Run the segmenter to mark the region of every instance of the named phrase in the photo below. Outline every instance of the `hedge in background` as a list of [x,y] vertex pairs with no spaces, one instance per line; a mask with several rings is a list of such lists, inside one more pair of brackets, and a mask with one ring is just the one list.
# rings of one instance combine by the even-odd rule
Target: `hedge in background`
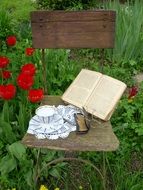
[[99,4],[100,1],[100,3],[103,1],[97,0],[71,0],[73,1],[69,0],[37,0],[38,8],[40,9],[57,10],[71,10],[76,9],[74,10],[86,9],[97,8]]

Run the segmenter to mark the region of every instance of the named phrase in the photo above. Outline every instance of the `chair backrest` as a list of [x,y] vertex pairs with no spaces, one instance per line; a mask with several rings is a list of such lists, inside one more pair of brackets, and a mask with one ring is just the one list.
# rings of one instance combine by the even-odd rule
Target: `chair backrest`
[[115,11],[102,10],[94,11],[35,11],[31,12],[31,24],[32,28],[33,46],[35,48],[39,48],[43,49],[48,48],[113,48],[114,46],[115,23],[115,19],[116,15]]

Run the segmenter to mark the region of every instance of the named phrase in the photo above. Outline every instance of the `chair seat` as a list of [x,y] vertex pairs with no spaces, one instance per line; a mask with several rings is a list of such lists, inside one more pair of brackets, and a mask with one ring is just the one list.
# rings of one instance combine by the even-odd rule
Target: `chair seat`
[[[75,151],[113,151],[117,149],[119,145],[119,142],[112,129],[112,127],[110,121],[104,122],[104,121],[100,123],[96,121],[92,121],[91,123],[91,127],[87,134],[76,134],[76,132],[71,132],[69,136],[67,138],[63,139],[52,140],[44,139],[38,139],[33,135],[27,133],[22,140],[22,143],[29,147],[45,148],[55,150]],[[42,104],[46,105],[55,105],[64,104],[61,99],[60,96],[46,96],[43,100]]]

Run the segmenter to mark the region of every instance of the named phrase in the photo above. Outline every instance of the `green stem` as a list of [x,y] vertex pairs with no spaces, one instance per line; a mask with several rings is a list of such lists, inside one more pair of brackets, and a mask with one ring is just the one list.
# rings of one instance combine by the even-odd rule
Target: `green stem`
[[106,190],[106,161],[105,160],[106,154],[107,153],[103,152],[103,184],[104,190]]
[[113,177],[113,173],[109,163],[109,161],[107,157],[107,155],[105,159],[106,159],[106,162],[108,166],[110,173],[112,177],[112,182],[114,189],[116,189],[115,182],[114,184]]
[[3,80],[4,82],[2,75],[2,69],[0,69],[0,73],[2,84],[3,86]]

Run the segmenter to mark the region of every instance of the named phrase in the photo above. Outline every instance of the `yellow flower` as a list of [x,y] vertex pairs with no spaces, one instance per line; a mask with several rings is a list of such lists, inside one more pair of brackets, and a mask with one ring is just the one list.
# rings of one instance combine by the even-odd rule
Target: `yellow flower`
[[41,185],[39,190],[48,190],[48,188],[43,185]]
[[57,186],[54,190],[60,190]]
[[16,190],[16,188],[12,188],[12,190]]
[[83,187],[81,186],[78,187],[80,188],[78,189],[83,190]]

